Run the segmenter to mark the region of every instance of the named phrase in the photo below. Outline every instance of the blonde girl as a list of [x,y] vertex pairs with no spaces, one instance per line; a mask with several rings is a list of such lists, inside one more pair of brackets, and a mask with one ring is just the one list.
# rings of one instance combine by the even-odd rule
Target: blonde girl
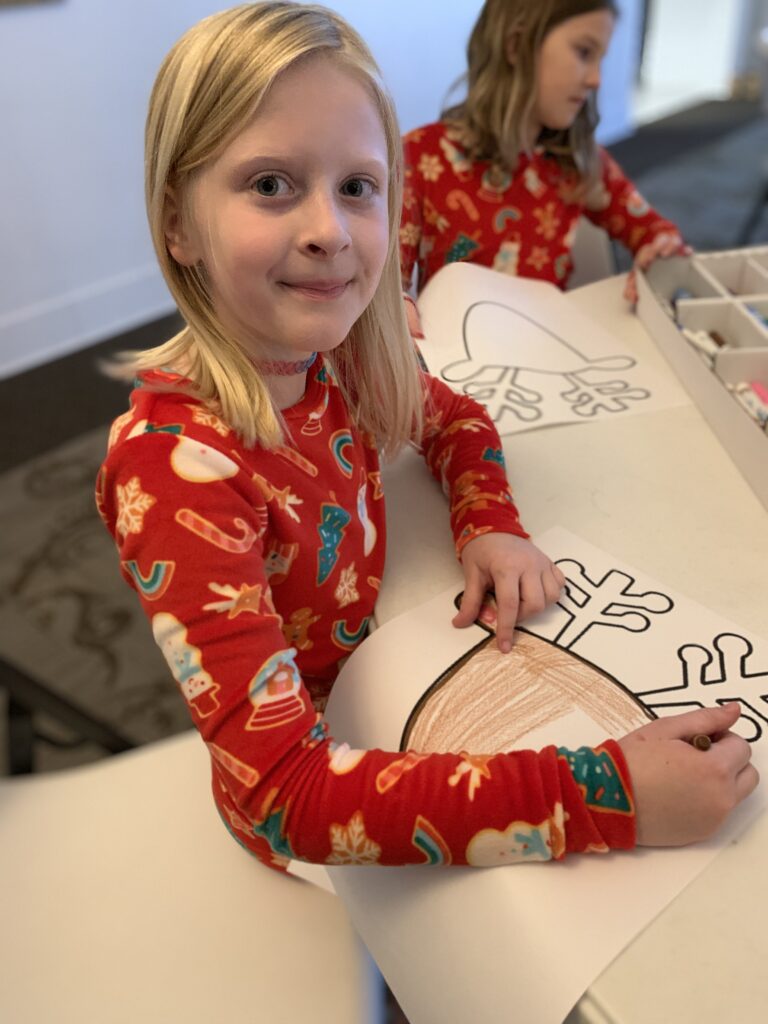
[[[723,795],[725,778],[745,793],[751,780],[736,736],[716,744],[719,774],[678,737],[687,732],[728,730],[734,710],[706,711],[646,727],[646,733],[572,753],[554,748],[480,758],[453,752],[430,755],[355,749],[329,736],[321,713],[341,662],[363,638],[373,610],[384,564],[384,518],[379,455],[414,442],[449,495],[453,533],[467,580],[458,626],[474,619],[485,590],[494,588],[499,606],[498,645],[508,651],[515,619],[557,599],[563,577],[530,542],[520,524],[501,463],[498,436],[480,407],[417,370],[400,297],[396,239],[400,197],[399,135],[392,105],[365,44],[338,16],[320,7],[270,2],[241,5],[200,22],[176,44],[159,70],[147,121],[147,206],[158,259],[187,326],[161,347],[132,357],[124,370],[140,377],[128,411],[115,422],[98,483],[98,505],[118,547],[122,572],[139,595],[155,636],[211,757],[213,795],[224,823],[238,841],[272,867],[284,868],[291,857],[332,864],[491,863],[470,842],[480,830],[515,828],[532,836],[505,859],[562,858],[567,852],[696,839],[714,829],[737,797]],[[610,765],[615,782],[610,807],[583,782]]]

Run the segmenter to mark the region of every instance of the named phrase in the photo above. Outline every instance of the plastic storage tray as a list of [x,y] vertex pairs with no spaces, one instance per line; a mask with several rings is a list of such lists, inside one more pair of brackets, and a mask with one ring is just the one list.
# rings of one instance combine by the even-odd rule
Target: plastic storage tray
[[[757,380],[768,386],[768,246],[740,250],[695,254],[687,258],[657,259],[645,273],[638,273],[638,315],[728,453],[764,505],[768,508],[768,432],[739,403],[727,386]],[[709,359],[687,340],[681,328],[716,332],[727,344]],[[681,289],[689,295],[680,298]]]

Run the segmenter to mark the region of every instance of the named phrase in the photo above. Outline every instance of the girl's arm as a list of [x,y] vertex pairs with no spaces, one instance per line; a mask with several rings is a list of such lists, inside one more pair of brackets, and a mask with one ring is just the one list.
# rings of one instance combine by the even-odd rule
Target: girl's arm
[[[632,799],[625,762],[616,742],[574,754],[555,748],[475,758],[467,754],[414,754],[354,749],[331,739],[310,698],[311,679],[302,677],[298,665],[311,664],[312,652],[294,621],[287,622],[274,610],[273,593],[286,582],[264,568],[271,555],[262,546],[269,502],[237,457],[237,452],[211,429],[191,422],[190,407],[178,402],[170,417],[125,422],[99,477],[99,508],[118,545],[123,573],[137,592],[192,718],[211,754],[214,792],[221,815],[236,838],[268,862],[282,867],[292,857],[323,863],[403,864],[427,863],[487,865],[515,860],[560,858],[567,852],[632,847],[635,829]],[[520,530],[505,484],[492,472],[486,492],[508,528]],[[319,593],[314,577],[295,601],[298,616],[322,616],[330,596]],[[473,499],[475,512],[454,508],[456,525],[485,524],[487,509]],[[610,807],[594,795],[606,769],[617,782]],[[334,613],[325,609],[324,628],[334,629]],[[576,784],[571,768],[577,761],[581,777]]]
[[664,218],[654,210],[623,172],[617,163],[604,149],[600,148],[599,153],[602,169],[601,180],[591,195],[586,198],[584,213],[587,217],[603,229],[613,238],[621,242],[634,254],[659,235],[676,236],[679,241],[679,246],[683,244],[679,231],[674,223]]
[[658,214],[643,197],[609,154],[601,147],[602,180],[594,194],[588,198],[584,212],[593,222],[607,231],[610,236],[623,243],[635,256],[634,267],[628,277],[624,295],[629,302],[636,303],[638,296],[635,277],[636,269],[646,270],[657,258],[690,254],[692,250],[685,243],[676,225]]
[[471,398],[455,392],[442,381],[425,372],[422,376],[425,401],[424,424],[420,447],[429,469],[441,485],[450,502],[450,519],[458,556],[470,540],[483,534],[502,531],[524,538],[529,537],[521,522],[506,475],[504,456],[498,432],[484,408]]
[[449,498],[451,519],[457,553],[464,569],[466,584],[460,609],[453,623],[459,627],[469,626],[476,620],[486,591],[495,591],[498,607],[497,643],[504,653],[510,650],[514,640],[514,627],[518,620],[537,613],[558,599],[565,581],[561,571],[530,540],[521,523],[507,478],[501,441],[493,423],[482,406],[466,396],[457,394],[438,379],[424,374],[427,401],[422,448],[428,465]]

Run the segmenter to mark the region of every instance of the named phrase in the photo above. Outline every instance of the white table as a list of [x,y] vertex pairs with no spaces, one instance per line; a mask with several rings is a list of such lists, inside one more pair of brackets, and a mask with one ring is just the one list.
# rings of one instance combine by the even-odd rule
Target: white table
[[[752,493],[696,409],[688,400],[681,406],[612,421],[519,434],[507,439],[505,450],[509,473],[526,528],[534,535],[558,524],[759,635],[768,634],[768,514]],[[569,1024],[658,1024],[669,1021],[702,1024],[756,1024],[768,1019],[768,930],[761,921],[768,902],[768,817],[761,818],[737,844],[725,850],[594,983],[569,1018]],[[445,500],[418,457],[408,452],[385,472],[389,534],[388,557],[375,620],[379,624],[462,581],[454,558]],[[636,317],[629,312],[621,296],[623,278],[617,277],[570,292],[570,299],[619,338],[638,356],[669,376],[671,371]],[[377,908],[378,921],[366,920],[367,934],[394,937],[404,905],[372,899],[375,875],[366,898],[349,907],[358,924],[370,898]],[[418,961],[403,962],[402,971],[419,971]]]
[[317,887],[270,870],[234,842],[219,819],[210,793],[210,758],[196,731],[82,768],[0,782],[0,1020],[5,1024],[209,1024],[238,1021],[244,1024],[367,1024],[377,1019],[370,967],[339,899]]
[[[679,407],[577,426],[559,427],[514,435],[506,439],[505,452],[514,494],[527,530],[535,535],[558,524],[758,634],[768,636],[768,515],[682,388],[685,403]],[[417,455],[409,451],[384,472],[388,508],[388,553],[383,584],[376,608],[377,624],[463,580],[453,553],[445,498]],[[567,293],[570,301],[626,344],[633,353],[671,378],[668,364],[621,296],[623,277],[619,276]]]

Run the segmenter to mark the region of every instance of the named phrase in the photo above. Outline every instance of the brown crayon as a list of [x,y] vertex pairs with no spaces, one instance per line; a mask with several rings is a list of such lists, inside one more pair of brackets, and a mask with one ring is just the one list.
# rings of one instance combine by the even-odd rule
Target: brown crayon
[[695,734],[690,740],[691,745],[696,749],[701,751],[705,751],[709,750],[712,744],[712,741],[710,736],[706,734]]

